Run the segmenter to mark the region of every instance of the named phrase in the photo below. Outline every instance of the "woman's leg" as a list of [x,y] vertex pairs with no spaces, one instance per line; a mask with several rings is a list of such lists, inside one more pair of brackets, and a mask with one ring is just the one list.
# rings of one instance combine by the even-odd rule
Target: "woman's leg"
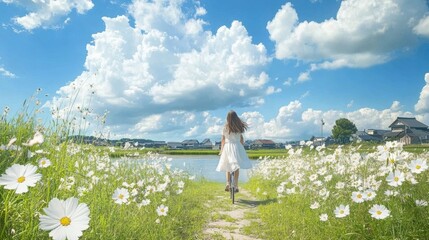
[[225,191],[229,191],[229,187],[230,179],[231,177],[229,172],[226,172],[226,186]]
[[234,179],[235,187],[238,188],[238,183],[239,173],[239,169],[237,169],[234,174]]

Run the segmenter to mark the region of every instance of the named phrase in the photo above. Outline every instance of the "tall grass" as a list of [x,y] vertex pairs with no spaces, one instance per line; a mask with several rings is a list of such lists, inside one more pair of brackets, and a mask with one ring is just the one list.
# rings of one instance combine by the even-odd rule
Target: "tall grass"
[[[259,209],[264,227],[258,232],[260,236],[270,239],[429,239],[429,209],[427,205],[429,198],[429,174],[427,169],[421,173],[413,172],[410,167],[412,161],[419,159],[427,161],[428,157],[427,153],[414,154],[403,151],[402,146],[398,144],[394,147],[379,147],[372,153],[359,153],[358,148],[337,148],[334,153],[328,153],[319,149],[303,155],[301,150],[296,150],[288,158],[268,158],[262,161],[254,172],[249,184],[252,191],[262,199],[272,200],[274,204],[262,205]],[[382,204],[390,211],[390,215],[384,219],[374,219],[368,211],[376,204]],[[399,186],[390,186],[387,177],[393,170],[398,170],[405,174],[405,179]],[[372,191],[374,198],[368,197],[361,203],[355,202],[352,197],[352,192],[360,192],[365,196],[365,191]],[[341,204],[350,206],[350,214],[342,218],[337,217],[334,210]],[[321,221],[321,214],[327,214],[327,221]],[[416,200],[424,200],[424,205],[417,204]]]
[[[167,158],[154,154],[143,155],[138,159],[120,158],[116,159],[110,158],[108,150],[66,141],[68,134],[75,133],[68,121],[54,121],[44,127],[38,119],[38,107],[31,109],[30,104],[26,102],[21,113],[16,116],[8,116],[8,111],[4,112],[0,120],[0,175],[5,175],[6,170],[15,164],[39,166],[39,160],[43,158],[51,161],[51,165],[45,168],[39,167],[37,171],[43,177],[34,187],[30,187],[28,192],[16,194],[14,190],[8,190],[0,186],[0,239],[49,239],[49,232],[40,229],[40,215],[45,213],[44,209],[53,198],[64,199],[75,197],[82,203],[87,204],[90,210],[90,227],[83,232],[82,239],[193,239],[201,237],[201,230],[207,219],[209,210],[203,205],[209,194],[205,188],[201,188],[199,183],[192,181],[187,173],[171,168]],[[126,204],[116,204],[112,197],[114,191],[119,188],[125,188],[131,194]],[[37,131],[43,132],[44,137],[43,143],[25,146]],[[167,216],[158,215],[156,210],[161,204],[168,207]],[[15,142],[8,147],[9,140],[16,138]],[[144,199],[148,204],[142,204]]]

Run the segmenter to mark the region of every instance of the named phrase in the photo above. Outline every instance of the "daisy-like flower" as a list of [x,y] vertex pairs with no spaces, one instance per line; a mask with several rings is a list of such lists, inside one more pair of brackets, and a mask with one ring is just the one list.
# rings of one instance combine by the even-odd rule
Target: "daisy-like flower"
[[386,180],[388,183],[388,185],[395,187],[402,185],[402,181],[403,182],[405,178],[403,173],[401,171],[397,170],[390,172],[386,179]]
[[42,158],[38,161],[38,163],[40,168],[46,168],[50,166],[51,165],[51,161],[48,159],[44,157]]
[[336,209],[334,211],[335,216],[338,218],[342,218],[348,216],[350,214],[349,205],[343,205],[341,204],[340,206],[336,207]]
[[24,165],[15,164],[5,170],[7,171],[0,178],[0,185],[4,185],[6,189],[14,190],[18,194],[28,192],[28,187],[34,187],[37,182],[41,179],[42,175],[35,172],[37,171],[37,167],[30,164]]
[[169,207],[165,206],[163,204],[159,206],[158,206],[156,210],[156,211],[159,217],[160,216],[167,216],[168,208]]
[[47,208],[43,208],[46,215],[40,215],[40,221],[39,228],[43,230],[50,231],[49,236],[53,238],[54,240],[75,239],[77,240],[83,233],[83,231],[89,228],[89,223],[90,219],[89,215],[90,211],[88,207],[84,202],[79,204],[77,198],[72,197],[65,200],[60,200],[56,198],[52,199],[49,203]]
[[328,220],[328,216],[325,212],[323,215],[322,213],[319,217],[321,222],[322,220],[323,222]]
[[415,200],[415,202],[416,206],[423,207],[428,206],[428,202],[424,200]]
[[34,134],[33,138],[26,143],[23,143],[24,146],[30,146],[30,147],[34,145],[43,143],[44,141],[44,136],[38,131]]
[[356,203],[360,203],[364,202],[365,199],[363,193],[359,192],[353,192],[352,195],[352,200]]
[[365,190],[363,194],[364,196],[364,200],[370,201],[374,199],[376,196],[377,195],[375,191],[371,189],[366,189],[368,190]]
[[418,159],[411,161],[411,162],[408,167],[412,173],[414,173],[418,174],[428,169],[428,167],[426,161],[427,160]]
[[373,218],[378,219],[384,219],[389,216],[390,216],[390,212],[384,205],[380,205],[376,204],[369,210],[369,212]]
[[128,201],[129,195],[129,191],[127,189],[123,188],[117,188],[113,194],[113,196],[112,197],[115,202],[115,203],[120,204],[127,203]]

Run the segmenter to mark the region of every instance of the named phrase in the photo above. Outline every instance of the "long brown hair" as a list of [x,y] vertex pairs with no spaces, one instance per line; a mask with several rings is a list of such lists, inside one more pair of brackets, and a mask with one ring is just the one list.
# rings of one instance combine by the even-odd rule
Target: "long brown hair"
[[231,133],[231,132],[236,133],[242,133],[247,130],[248,126],[247,123],[246,123],[240,119],[235,111],[232,110],[228,112],[227,117],[227,124],[228,132]]

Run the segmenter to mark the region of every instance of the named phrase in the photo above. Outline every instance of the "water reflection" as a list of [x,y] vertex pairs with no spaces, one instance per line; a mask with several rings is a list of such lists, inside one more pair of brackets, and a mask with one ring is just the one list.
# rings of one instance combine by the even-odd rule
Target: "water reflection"
[[[221,182],[225,182],[225,172],[217,172],[216,169],[219,159],[219,155],[168,155],[167,157],[174,159],[170,162],[173,168],[183,169],[192,175],[195,175],[197,179],[200,178],[204,178],[211,181]],[[249,169],[240,169],[240,173],[239,182],[247,182],[249,178]],[[257,162],[252,160],[252,165],[255,166]]]

